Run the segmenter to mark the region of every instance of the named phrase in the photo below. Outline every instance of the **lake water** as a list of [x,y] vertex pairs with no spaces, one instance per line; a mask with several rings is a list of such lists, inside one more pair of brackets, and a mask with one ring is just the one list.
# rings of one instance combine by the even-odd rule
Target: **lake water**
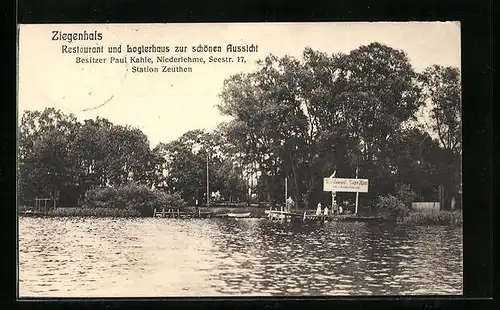
[[278,295],[367,295],[436,294],[461,295],[463,290],[462,271],[462,228],[432,226],[428,227],[398,226],[393,224],[333,222],[325,223],[277,223],[262,219],[179,219],[149,218],[127,219],[93,218],[43,218],[21,217],[19,221],[19,296],[52,297],[130,297]]

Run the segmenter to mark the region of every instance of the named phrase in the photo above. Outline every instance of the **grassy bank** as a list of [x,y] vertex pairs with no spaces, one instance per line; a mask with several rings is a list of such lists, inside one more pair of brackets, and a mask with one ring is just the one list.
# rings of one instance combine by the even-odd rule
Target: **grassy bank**
[[461,211],[412,211],[405,216],[398,219],[398,223],[402,224],[419,225],[463,225],[463,217]]
[[58,208],[54,210],[49,211],[47,215],[50,216],[59,216],[63,217],[74,216],[103,217],[139,217],[141,216],[139,212],[135,210],[128,209],[108,208],[96,208],[74,207],[69,208]]
[[[45,216],[64,217],[78,216],[83,217],[143,217],[137,210],[128,208],[124,209],[104,207],[97,207],[93,208],[89,207],[64,207],[51,210]],[[257,207],[226,207],[218,206],[216,207],[200,207],[200,212],[209,212],[214,216],[219,216],[231,213],[236,213],[240,214],[245,213],[250,213],[250,217],[261,217],[265,216],[265,208]],[[181,212],[190,212],[195,213],[196,209],[195,207],[184,207]],[[19,210],[22,214],[23,210]]]

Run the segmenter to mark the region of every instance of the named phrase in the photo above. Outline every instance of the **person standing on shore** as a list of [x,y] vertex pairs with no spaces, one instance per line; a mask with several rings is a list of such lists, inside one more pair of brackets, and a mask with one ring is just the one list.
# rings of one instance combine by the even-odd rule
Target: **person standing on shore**
[[337,215],[339,212],[339,208],[337,203],[338,202],[334,200],[332,204],[332,215]]
[[289,196],[286,202],[287,212],[291,212],[291,210],[294,206],[294,202],[293,199]]
[[316,213],[317,216],[321,215],[322,211],[321,207],[321,203],[319,202],[318,201]]

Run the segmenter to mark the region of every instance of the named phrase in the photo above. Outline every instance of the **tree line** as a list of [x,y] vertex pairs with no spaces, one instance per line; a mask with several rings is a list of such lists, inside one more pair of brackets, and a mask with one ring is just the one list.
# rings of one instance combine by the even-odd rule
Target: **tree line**
[[[405,52],[376,42],[358,48],[347,54],[329,54],[305,48],[301,58],[270,55],[259,61],[257,71],[229,76],[223,83],[218,108],[221,113],[232,117],[231,121],[222,123],[212,132],[195,129],[168,143],[160,143],[151,149],[147,136],[135,127],[116,125],[102,118],[80,122],[72,115],[67,115],[53,108],[42,111],[28,111],[22,116],[19,134],[19,199],[27,204],[36,197],[58,195],[61,201],[79,201],[91,189],[121,186],[134,182],[178,195],[187,203],[204,202],[207,197],[207,174],[211,192],[220,194],[220,200],[232,202],[252,202],[283,203],[285,177],[287,181],[288,192],[300,208],[311,207],[319,201],[326,201],[329,197],[323,190],[323,179],[336,171],[337,177],[354,177],[357,168],[360,178],[370,179],[369,193],[361,195],[361,205],[370,206],[378,197],[394,193],[403,187],[414,194],[414,198],[423,201],[437,201],[441,196],[444,209],[450,208],[452,199],[457,198],[461,189],[461,114],[460,73],[457,68],[434,65],[419,73],[414,70]],[[339,194],[340,199],[353,199],[351,194]]]

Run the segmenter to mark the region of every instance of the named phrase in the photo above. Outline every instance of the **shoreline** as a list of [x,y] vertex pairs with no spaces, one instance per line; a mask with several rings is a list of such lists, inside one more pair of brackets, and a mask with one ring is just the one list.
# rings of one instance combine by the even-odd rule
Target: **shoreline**
[[[392,222],[399,225],[436,226],[463,226],[462,212],[458,211],[444,211],[424,212],[418,211],[416,212],[411,212],[407,215],[402,217],[394,217],[377,214],[368,216],[364,215],[342,214],[331,219],[332,222],[366,222],[370,221],[383,222]],[[34,212],[18,211],[18,217],[78,217],[101,218],[144,218],[153,217],[153,215],[142,215],[133,210],[109,208],[94,208],[73,207],[69,208],[59,208],[46,213],[38,212]],[[199,211],[205,215],[201,218],[241,218],[264,219],[268,217],[266,213],[269,208],[255,207],[200,207]],[[187,219],[198,218],[195,207],[184,207],[180,219]],[[249,215],[242,217],[236,217],[228,216],[228,214],[232,214]]]

